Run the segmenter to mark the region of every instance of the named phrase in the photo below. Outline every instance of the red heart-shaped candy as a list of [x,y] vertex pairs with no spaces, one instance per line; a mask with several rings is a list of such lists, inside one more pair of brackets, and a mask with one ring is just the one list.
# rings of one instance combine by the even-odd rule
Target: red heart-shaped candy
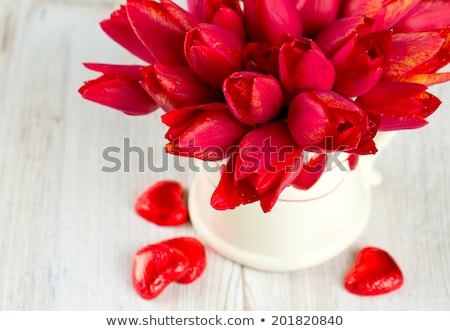
[[171,283],[178,280],[188,272],[189,260],[182,252],[175,248],[162,244],[155,244],[144,247],[135,253],[133,264],[132,280],[134,287],[140,296],[145,299],[152,299],[156,297]]
[[349,292],[360,295],[375,295],[384,294],[395,290],[401,287],[403,283],[403,276],[401,271],[394,259],[385,251],[374,247],[367,247],[362,249],[358,255],[357,260],[355,264],[346,276],[344,281],[345,287]]
[[186,222],[188,218],[188,212],[183,198],[184,194],[184,189],[178,182],[169,180],[163,180],[155,183],[139,196],[135,203],[135,209],[138,215],[149,221],[162,226],[169,226],[180,225]]
[[186,275],[177,280],[178,283],[186,284],[191,283],[201,276],[206,266],[206,258],[204,246],[196,238],[190,237],[180,237],[161,242],[161,244],[167,245],[171,247],[175,248],[182,252],[187,258],[189,262],[188,270]]

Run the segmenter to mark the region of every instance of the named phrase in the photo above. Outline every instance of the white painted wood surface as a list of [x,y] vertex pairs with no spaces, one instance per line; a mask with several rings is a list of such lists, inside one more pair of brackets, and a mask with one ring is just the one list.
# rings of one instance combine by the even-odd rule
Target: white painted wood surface
[[[361,237],[351,248],[327,263],[307,270],[288,273],[266,273],[245,268],[226,260],[208,249],[208,266],[204,276],[192,285],[172,285],[154,301],[141,300],[133,290],[130,279],[131,262],[135,251],[145,245],[180,235],[196,235],[190,225],[174,228],[160,228],[139,218],[133,211],[134,198],[157,179],[168,178],[179,180],[188,188],[193,175],[172,170],[164,173],[138,172],[136,163],[129,172],[104,173],[102,151],[107,146],[123,146],[123,137],[129,137],[132,146],[157,146],[156,158],[161,162],[164,129],[156,113],[146,117],[129,117],[81,99],[77,92],[80,83],[96,75],[82,68],[81,62],[132,63],[137,61],[104,35],[96,24],[120,4],[119,0],[0,0],[0,309],[7,310],[391,310],[450,310],[450,178],[448,167],[450,160],[450,107],[449,84],[433,89],[443,101],[441,108],[430,119],[431,124],[421,130],[399,133],[380,156],[377,165],[385,180],[373,193],[374,207],[369,225]],[[405,274],[405,284],[399,291],[379,297],[361,297],[349,294],[342,286],[343,278],[359,249],[369,244],[388,250],[397,260]]]

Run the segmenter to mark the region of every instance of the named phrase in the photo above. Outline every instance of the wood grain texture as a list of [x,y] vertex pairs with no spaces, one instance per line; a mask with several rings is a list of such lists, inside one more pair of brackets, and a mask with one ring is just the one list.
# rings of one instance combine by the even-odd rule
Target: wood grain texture
[[[450,115],[450,84],[432,89],[444,101],[440,110],[430,118],[430,125],[420,130],[399,133],[381,154],[376,164],[385,181],[373,190],[373,209],[369,225],[359,239],[347,250],[332,260],[314,268],[290,273],[265,273],[242,267],[207,249],[208,267],[203,277],[192,285],[172,285],[154,301],[143,301],[133,290],[130,279],[132,258],[135,251],[144,245],[180,235],[196,235],[190,225],[174,228],[161,228],[140,219],[132,210],[135,197],[157,179],[172,178],[180,181],[188,188],[193,176],[190,172],[178,172],[172,167],[166,172],[139,172],[135,161],[128,172],[107,173],[100,171],[105,164],[101,154],[107,146],[123,146],[124,138],[129,138],[132,145],[144,147],[155,146],[155,164],[166,157],[162,150],[164,128],[159,119],[160,111],[145,117],[131,117],[82,100],[76,91],[82,82],[96,75],[82,68],[81,62],[132,63],[137,61],[105,36],[97,24],[121,3],[115,0],[93,1],[24,1],[3,0],[0,5],[0,213],[0,309],[9,310],[337,310],[450,310],[450,178],[448,167],[450,160]],[[405,274],[405,284],[400,290],[385,296],[365,298],[346,293],[341,281],[360,248],[369,245],[383,247],[395,257]]]

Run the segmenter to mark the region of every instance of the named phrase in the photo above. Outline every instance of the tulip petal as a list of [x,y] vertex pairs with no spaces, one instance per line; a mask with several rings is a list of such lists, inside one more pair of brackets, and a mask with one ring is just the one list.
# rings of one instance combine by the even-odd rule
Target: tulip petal
[[220,181],[219,182],[211,197],[210,203],[213,208],[217,210],[222,210],[233,209],[243,204],[246,204],[254,202],[260,199],[260,197],[253,186],[246,181],[242,181],[235,185],[233,171],[235,167],[234,164],[237,158],[237,152],[231,155],[229,160],[223,169]]
[[320,32],[315,39],[316,42],[327,57],[330,58],[340,49],[354,37],[358,34],[361,35],[366,34],[373,31],[373,20],[364,16],[356,16],[354,17],[348,17],[340,19],[329,25]]
[[433,113],[440,105],[440,100],[429,93],[425,92],[426,86],[418,84],[398,82],[382,81],[376,87],[366,94],[358,98],[357,101],[367,112],[380,117],[379,131],[385,131],[411,129],[420,128],[428,123],[425,119]]
[[421,0],[397,0],[393,1],[379,0],[347,0],[343,10],[343,17],[349,17],[362,15],[371,18],[375,18],[377,22],[376,25],[379,30],[389,29],[393,26],[413,9]]
[[138,65],[117,65],[98,63],[82,63],[88,69],[102,73],[109,76],[120,78],[127,80],[131,80],[138,81],[142,78],[141,72],[142,66]]
[[263,212],[267,213],[271,211],[278,199],[283,190],[290,185],[295,179],[298,175],[301,170],[301,160],[297,159],[295,164],[290,168],[285,170],[278,185],[276,189],[271,192],[272,193],[267,194],[260,199],[260,204]]
[[438,32],[417,32],[413,33],[402,33],[394,34],[393,37],[392,50],[387,59],[383,69],[384,71],[383,78],[387,80],[399,80],[419,66],[425,64],[438,54],[446,40]]
[[366,105],[370,105],[376,108],[380,108],[395,104],[400,102],[404,100],[412,98],[424,93],[427,88],[426,86],[418,84],[399,82],[386,81],[382,81],[370,91],[357,99],[357,102]]
[[[401,20],[395,25],[394,30],[397,32],[415,32],[435,30],[450,27],[450,16],[442,13],[450,13],[450,2],[447,0],[422,0]],[[439,17],[439,19],[435,18]]]
[[327,160],[327,154],[317,154],[310,159],[307,163],[303,163],[302,169],[298,175],[294,180],[291,185],[298,189],[306,190],[312,187],[320,178],[324,172],[326,168]]
[[177,4],[170,0],[160,0],[160,1],[164,8],[176,22],[185,32],[193,28],[201,22],[193,15],[189,12],[185,10]]

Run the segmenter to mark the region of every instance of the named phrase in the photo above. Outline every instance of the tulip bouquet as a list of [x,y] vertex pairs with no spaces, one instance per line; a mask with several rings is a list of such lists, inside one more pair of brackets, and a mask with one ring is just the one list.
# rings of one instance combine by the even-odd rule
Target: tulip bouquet
[[119,110],[129,115],[144,115],[161,108],[164,112],[162,122],[168,126],[166,149],[168,153],[211,161],[225,160],[220,180],[211,198],[211,205],[218,210],[235,208],[240,205],[259,201],[264,212],[270,211],[284,188],[291,185],[300,189],[308,189],[319,179],[330,152],[346,152],[354,165],[358,156],[378,152],[374,138],[377,132],[419,128],[427,123],[426,118],[440,106],[440,100],[426,91],[429,86],[450,80],[450,73],[437,71],[450,62],[450,1],[443,0],[187,0],[187,11],[170,0],[129,0],[100,24],[106,34],[145,63],[135,65],[85,64],[86,68],[102,73],[99,78],[87,82],[79,90],[84,98]]

